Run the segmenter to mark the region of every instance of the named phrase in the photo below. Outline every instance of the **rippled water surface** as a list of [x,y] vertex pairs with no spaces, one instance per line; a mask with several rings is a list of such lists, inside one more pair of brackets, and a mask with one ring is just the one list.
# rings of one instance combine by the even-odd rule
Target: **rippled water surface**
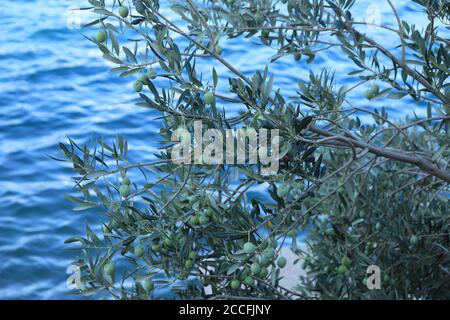
[[[58,155],[58,142],[67,141],[67,135],[81,143],[87,143],[99,137],[111,139],[118,133],[124,134],[129,141],[132,157],[140,161],[150,160],[157,145],[156,135],[159,129],[154,112],[134,106],[136,96],[131,89],[131,78],[122,78],[108,73],[109,66],[100,56],[94,45],[80,34],[92,35],[93,30],[70,30],[67,23],[71,18],[68,6],[86,6],[87,1],[39,0],[2,0],[0,12],[0,258],[0,299],[48,299],[71,298],[65,286],[66,268],[77,253],[64,247],[63,241],[70,236],[82,234],[85,221],[95,223],[99,219],[90,214],[72,212],[72,205],[63,198],[63,194],[71,192],[72,183],[70,179],[72,172],[68,166],[50,159],[47,155]],[[241,39],[234,39],[223,44],[225,57],[241,70],[248,73],[263,68],[268,58],[273,54],[272,50]],[[294,62],[292,58],[281,60],[270,69],[276,76],[276,83],[286,95],[294,95],[297,87],[295,82],[307,76],[308,72],[306,64]],[[342,57],[329,52],[317,58],[313,68],[327,66],[336,70],[338,77],[343,78],[353,67]],[[417,6],[410,1],[395,1],[403,19],[413,19],[420,26],[420,15],[416,15]],[[390,112],[399,116],[409,113],[414,109],[420,113],[420,108],[412,104],[407,107],[393,104],[388,107]],[[387,7],[381,6],[383,23],[395,26],[395,21]],[[364,15],[371,1],[361,1],[356,13]],[[394,42],[381,33],[381,41]],[[367,102],[360,100],[361,106],[366,106]]]

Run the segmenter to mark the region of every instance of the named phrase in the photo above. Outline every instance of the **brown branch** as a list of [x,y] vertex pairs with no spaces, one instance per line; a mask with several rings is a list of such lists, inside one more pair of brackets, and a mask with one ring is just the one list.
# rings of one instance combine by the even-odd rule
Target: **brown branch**
[[[375,146],[362,141],[346,137],[342,137],[345,139],[351,144],[356,147],[363,149],[367,149],[369,152],[378,156],[390,159],[412,164],[423,170],[428,173],[445,181],[450,183],[450,173],[447,171],[439,167],[429,159],[419,155],[414,155],[406,152],[385,148]],[[332,137],[337,135],[333,133],[315,126],[311,126],[309,130],[317,134],[327,137]]]

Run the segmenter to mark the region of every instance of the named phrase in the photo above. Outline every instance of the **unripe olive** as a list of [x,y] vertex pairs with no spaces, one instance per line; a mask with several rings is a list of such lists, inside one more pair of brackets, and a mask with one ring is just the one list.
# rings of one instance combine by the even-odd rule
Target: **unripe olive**
[[288,236],[293,238],[297,237],[297,232],[294,230],[292,230],[288,232],[287,235]]
[[148,78],[146,74],[143,74],[139,77],[139,81],[143,83],[143,84],[147,82]]
[[137,245],[139,246],[136,246],[134,250],[134,255],[135,253],[136,257],[141,257],[143,256],[145,252],[145,248],[141,245]]
[[189,223],[195,226],[199,224],[200,223],[199,221],[199,217],[197,216],[193,216],[189,219]]
[[265,257],[270,260],[274,258],[276,255],[276,253],[274,249],[273,248],[269,248],[265,250],[264,249],[263,257]]
[[126,184],[119,186],[119,191],[120,195],[124,198],[128,197],[131,193],[131,189],[129,185],[124,185]]
[[412,235],[410,238],[410,243],[412,246],[416,246],[418,243],[418,237],[416,235]]
[[340,265],[337,270],[337,271],[339,274],[343,274],[347,273],[348,269],[345,265]]
[[186,260],[185,263],[185,268],[187,269],[191,269],[193,265],[193,261],[191,260]]
[[217,55],[221,55],[223,51],[223,50],[220,46],[216,46],[216,51]]
[[260,278],[264,279],[265,278],[268,276],[269,272],[267,268],[262,268],[259,274]]
[[247,267],[242,271],[242,272],[240,276],[241,280],[245,280],[246,277],[250,275],[251,270]]
[[204,100],[205,104],[212,105],[214,102],[215,98],[213,93],[209,91],[207,92],[206,92],[204,96]]
[[279,268],[284,268],[286,266],[287,262],[286,258],[282,257],[281,257],[277,260],[277,264]]
[[261,266],[257,263],[256,262],[251,265],[251,272],[256,276],[260,273],[261,269]]
[[128,17],[129,13],[129,11],[128,7],[124,6],[121,6],[119,9],[119,15],[123,18],[124,18]]
[[256,250],[256,245],[251,242],[248,242],[244,244],[243,248],[245,253],[249,254],[253,254]]
[[288,186],[284,185],[277,188],[277,192],[276,192],[278,197],[281,198],[283,198],[288,195],[288,194],[290,190],[290,188]]
[[154,244],[151,246],[151,250],[155,252],[159,252],[161,249],[161,245],[158,244]]
[[163,242],[164,245],[168,247],[170,247],[173,243],[173,242],[170,238],[166,237]]
[[122,180],[121,184],[124,185],[130,185],[131,183],[130,179],[127,177],[126,177]]
[[375,226],[375,229],[379,231],[382,229],[382,226],[380,222],[377,222]]
[[234,290],[239,288],[241,284],[239,280],[235,279],[236,280],[232,280],[231,283],[231,288],[234,289]]
[[143,87],[143,83],[139,80],[137,82],[136,80],[133,84],[133,89],[138,93],[142,91]]
[[99,43],[104,43],[106,41],[107,37],[107,33],[103,30],[99,30],[96,36],[96,41]]
[[244,280],[244,283],[249,286],[253,286],[254,284],[254,280],[251,276],[247,276]]
[[267,267],[269,264],[270,266],[271,260],[268,256],[264,255],[263,255],[260,260],[260,262],[259,260],[260,264],[264,267]]
[[205,215],[201,215],[199,218],[199,223],[201,224],[205,224],[209,223],[209,217],[208,217]]
[[351,260],[346,256],[344,256],[341,260],[341,265],[343,265],[347,267],[348,268],[351,264]]
[[157,71],[155,69],[151,68],[150,68],[147,73],[147,77],[150,79],[155,79],[157,76]]

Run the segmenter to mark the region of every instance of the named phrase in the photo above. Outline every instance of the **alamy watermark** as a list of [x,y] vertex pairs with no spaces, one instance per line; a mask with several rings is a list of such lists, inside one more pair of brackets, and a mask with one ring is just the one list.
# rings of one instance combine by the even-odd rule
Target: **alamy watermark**
[[367,268],[366,272],[368,276],[366,281],[366,285],[369,290],[372,290],[377,289],[377,290],[381,289],[381,270],[379,266],[375,265],[371,265]]
[[69,276],[66,280],[66,287],[72,290],[77,290],[81,289],[81,270],[79,266],[72,264],[67,267],[66,272]]
[[171,141],[176,142],[171,151],[171,158],[174,163],[181,164],[195,164],[204,165],[233,164],[260,165],[262,175],[274,175],[278,173],[280,156],[280,141],[278,129],[261,129],[258,131],[252,128],[230,129],[221,130],[217,129],[208,129],[204,131],[202,121],[194,121],[193,135],[187,128],[178,128],[172,133]]

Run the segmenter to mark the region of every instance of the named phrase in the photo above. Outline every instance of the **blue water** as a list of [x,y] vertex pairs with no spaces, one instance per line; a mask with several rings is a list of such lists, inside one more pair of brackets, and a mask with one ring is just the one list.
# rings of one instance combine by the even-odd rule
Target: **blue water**
[[[157,147],[159,125],[153,111],[135,107],[136,95],[131,89],[132,78],[122,78],[108,73],[110,65],[103,60],[93,44],[82,37],[82,33],[92,35],[96,30],[69,29],[67,21],[71,16],[68,6],[86,6],[87,1],[35,0],[2,0],[0,12],[0,259],[0,299],[52,299],[71,298],[65,285],[67,265],[78,255],[76,251],[68,250],[62,241],[71,236],[83,234],[84,221],[96,224],[102,219],[88,213],[73,213],[71,204],[64,199],[63,195],[72,191],[71,170],[69,166],[50,159],[48,155],[58,156],[58,143],[67,141],[67,135],[81,144],[91,142],[97,138],[113,139],[116,134],[122,133],[129,141],[131,158],[141,161],[149,161]],[[273,51],[246,40],[234,39],[223,44],[225,57],[246,74],[263,68]],[[294,95],[297,88],[296,81],[307,78],[309,66],[289,59],[281,59],[270,70],[276,77],[276,83],[286,96]],[[320,56],[312,67],[317,70],[324,66],[334,68],[340,78],[353,69],[344,57],[331,52]],[[409,1],[395,0],[403,19],[414,19],[419,24],[416,5]],[[423,111],[411,103],[406,111],[398,104],[391,104],[387,110],[398,116]],[[380,8],[384,24],[395,25],[395,21],[384,3]],[[358,9],[363,15],[370,1],[359,1]],[[386,43],[394,42],[381,33],[377,36]],[[361,107],[367,106],[368,101],[358,100]],[[219,75],[226,71],[218,65]],[[227,88],[227,81],[222,81],[222,88]],[[210,70],[210,66],[205,64],[205,70]]]

